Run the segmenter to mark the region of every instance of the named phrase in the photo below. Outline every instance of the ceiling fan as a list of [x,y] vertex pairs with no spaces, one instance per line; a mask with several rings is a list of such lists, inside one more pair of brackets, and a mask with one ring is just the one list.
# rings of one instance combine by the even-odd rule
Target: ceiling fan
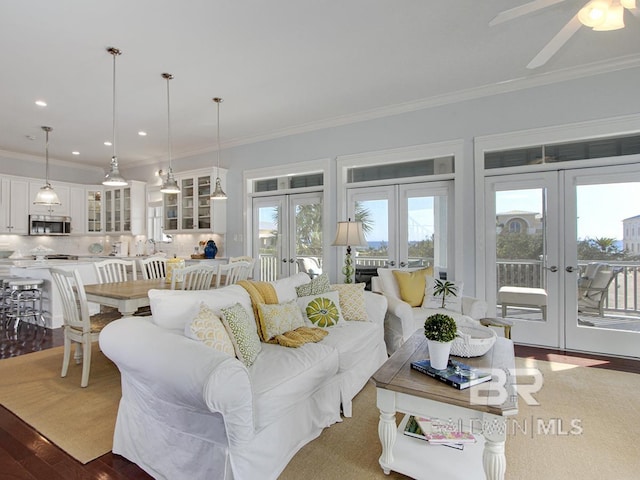
[[[583,25],[590,27],[597,31],[616,30],[624,27],[624,9],[631,11],[634,15],[639,16],[640,12],[637,7],[636,0],[589,0],[576,14],[531,61],[526,68],[535,69],[545,64],[577,31]],[[535,0],[522,5],[499,13],[488,25],[494,26],[559,3],[566,0]]]

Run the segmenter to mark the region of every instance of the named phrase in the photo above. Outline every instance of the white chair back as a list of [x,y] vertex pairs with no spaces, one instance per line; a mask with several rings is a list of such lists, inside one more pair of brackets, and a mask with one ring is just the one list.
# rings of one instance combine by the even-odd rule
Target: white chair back
[[231,263],[218,265],[218,269],[216,277],[216,288],[229,285],[234,284],[241,280],[246,280],[249,275],[251,267],[250,263],[245,261],[237,261]]
[[256,259],[249,256],[240,256],[236,257],[229,257],[229,263],[242,262],[248,262],[249,266],[247,270],[247,275],[243,278],[239,279],[244,279],[253,278],[254,270],[256,262]]
[[156,256],[154,257],[150,257],[143,259],[138,260],[143,279],[155,279],[166,278],[166,267],[167,259],[164,257],[160,257]]
[[135,260],[109,259],[99,262],[95,262],[94,265],[97,275],[99,283],[114,283],[137,279]]
[[171,289],[192,290],[206,290],[212,288],[212,283],[213,277],[216,273],[216,267],[208,265],[194,265],[187,267],[173,270],[171,277]]

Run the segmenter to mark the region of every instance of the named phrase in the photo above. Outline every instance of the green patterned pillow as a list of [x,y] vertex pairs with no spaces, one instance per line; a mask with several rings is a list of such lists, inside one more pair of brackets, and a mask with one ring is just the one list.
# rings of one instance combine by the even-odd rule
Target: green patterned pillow
[[312,295],[321,294],[330,291],[330,284],[329,279],[326,273],[323,273],[313,279],[308,283],[296,287],[296,292],[298,297],[302,297]]
[[340,308],[339,299],[339,295],[337,291],[330,291],[317,295],[304,296],[297,299],[298,304],[308,324],[318,327],[325,328],[334,326],[344,321]]
[[220,319],[203,301],[198,312],[191,322],[187,323],[185,330],[186,336],[195,340],[201,341],[206,345],[229,355],[235,356],[235,349],[230,337]]
[[258,310],[260,323],[260,327],[263,333],[262,337],[269,340],[276,336],[306,325],[303,318],[299,307],[295,299],[290,301],[279,304],[258,304]]
[[236,356],[248,367],[252,365],[261,349],[260,339],[256,330],[256,324],[244,307],[239,302],[232,306],[220,309],[223,315],[223,322],[233,344]]
[[368,317],[366,309],[364,289],[365,287],[365,283],[360,283],[356,284],[335,284],[331,286],[332,290],[338,291],[339,295],[339,302],[343,317],[347,320],[362,321],[368,321]]

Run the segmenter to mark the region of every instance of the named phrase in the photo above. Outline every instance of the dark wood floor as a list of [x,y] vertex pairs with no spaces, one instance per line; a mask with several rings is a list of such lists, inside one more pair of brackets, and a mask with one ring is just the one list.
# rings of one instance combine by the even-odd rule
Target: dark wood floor
[[[148,479],[152,478],[137,466],[118,455],[108,453],[85,465],[81,464],[54,445],[5,408],[0,405],[0,480],[10,479],[41,480],[97,479],[104,480]],[[576,353],[516,345],[515,350],[517,356],[578,365],[596,368],[605,368],[635,373],[640,373],[640,361],[636,360]],[[31,327],[20,331],[16,339],[12,331],[0,330],[2,337],[0,341],[0,358],[6,358],[62,345],[62,329],[47,330]]]

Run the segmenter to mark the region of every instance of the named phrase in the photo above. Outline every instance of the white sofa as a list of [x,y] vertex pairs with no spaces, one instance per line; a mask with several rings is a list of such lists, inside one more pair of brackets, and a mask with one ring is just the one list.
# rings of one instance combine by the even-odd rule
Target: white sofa
[[[122,393],[115,429],[113,451],[134,462],[157,479],[275,479],[301,447],[318,436],[323,429],[351,414],[351,401],[386,358],[383,327],[386,298],[365,291],[368,321],[348,321],[328,329],[329,333],[322,341],[293,348],[264,343],[254,363],[248,368],[239,360],[185,336],[184,325],[203,302],[218,314],[222,308],[239,301],[253,316],[250,298],[244,287],[233,285],[209,291],[180,291],[160,290],[150,291],[152,316],[123,318],[108,325],[100,335],[100,348],[117,365],[121,373]],[[299,274],[274,282],[279,303],[296,297],[295,286],[308,282],[307,274]]]
[[[432,309],[420,307],[412,307],[406,302],[402,300],[397,282],[393,274],[393,269],[385,268],[378,268],[378,274],[379,280],[377,284],[380,290],[387,300],[388,305],[384,323],[385,339],[388,355],[392,354],[417,330],[423,328],[426,318],[435,313],[442,312],[442,309]],[[462,313],[446,310],[447,315],[451,316],[458,324],[471,323],[486,316],[487,306],[486,302],[469,296],[462,296]],[[411,272],[420,268],[402,269],[403,272]]]

